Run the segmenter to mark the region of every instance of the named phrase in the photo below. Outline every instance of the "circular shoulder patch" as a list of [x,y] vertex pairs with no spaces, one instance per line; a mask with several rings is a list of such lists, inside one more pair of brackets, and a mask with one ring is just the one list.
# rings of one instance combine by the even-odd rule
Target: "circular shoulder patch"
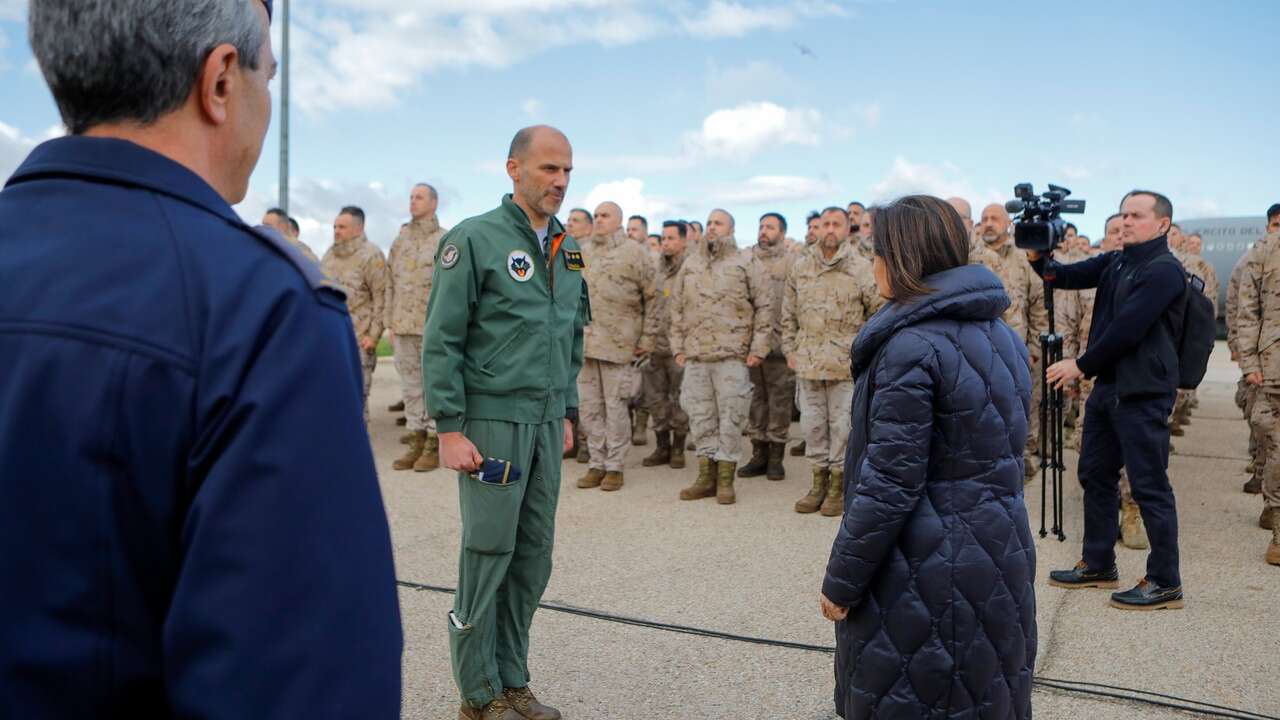
[[447,269],[453,267],[458,261],[460,254],[458,249],[454,244],[448,244],[441,253],[440,263],[442,267]]
[[534,264],[530,256],[527,252],[520,250],[514,250],[509,255],[507,261],[507,269],[511,277],[519,282],[526,282],[533,278],[534,272]]

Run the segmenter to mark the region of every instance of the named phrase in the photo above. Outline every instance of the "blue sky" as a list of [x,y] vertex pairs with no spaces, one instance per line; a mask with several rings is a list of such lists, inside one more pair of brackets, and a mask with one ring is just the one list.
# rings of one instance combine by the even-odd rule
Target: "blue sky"
[[[322,252],[330,243],[332,217],[344,203],[362,204],[370,214],[369,236],[385,248],[406,215],[409,185],[424,178],[442,189],[441,218],[447,225],[492,207],[511,186],[501,168],[509,138],[520,126],[541,121],[563,128],[574,144],[576,168],[566,208],[615,199],[627,214],[704,219],[709,209],[721,205],[737,216],[739,244],[753,243],[758,215],[774,209],[786,214],[797,237],[807,210],[857,199],[870,203],[913,192],[966,196],[975,207],[1009,198],[1015,182],[1062,183],[1090,204],[1078,225],[1095,239],[1124,191],[1140,185],[1170,194],[1179,218],[1259,214],[1280,196],[1279,94],[1280,54],[1275,43],[1280,3],[1267,0],[1196,2],[829,2],[818,0],[683,0],[312,0],[295,5],[293,32],[292,210],[303,222],[303,239]],[[6,177],[34,143],[58,132],[58,115],[26,46],[25,0],[0,0],[0,178]],[[274,123],[241,214],[254,221],[276,199],[278,125]]]

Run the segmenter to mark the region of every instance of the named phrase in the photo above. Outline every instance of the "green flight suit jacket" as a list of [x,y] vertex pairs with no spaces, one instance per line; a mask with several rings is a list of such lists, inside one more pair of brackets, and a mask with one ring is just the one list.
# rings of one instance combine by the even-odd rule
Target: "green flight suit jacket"
[[461,222],[440,240],[423,337],[423,382],[426,404],[439,432],[460,432],[467,418],[538,424],[561,418],[578,407],[576,380],[583,363],[583,328],[590,320],[588,291],[581,272],[585,264],[579,247],[555,217],[549,222],[548,245],[559,244],[558,250],[547,260],[525,213],[506,195],[497,209]]

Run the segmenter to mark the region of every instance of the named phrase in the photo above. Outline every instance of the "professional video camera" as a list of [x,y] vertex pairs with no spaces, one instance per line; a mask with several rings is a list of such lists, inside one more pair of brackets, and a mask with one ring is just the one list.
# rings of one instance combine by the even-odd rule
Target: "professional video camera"
[[1031,183],[1020,183],[1015,186],[1014,193],[1017,198],[1004,204],[1008,213],[1021,215],[1015,219],[1015,246],[1021,249],[1046,252],[1056,248],[1064,236],[1066,224],[1059,216],[1063,213],[1085,213],[1086,200],[1065,200],[1072,193],[1068,189],[1051,184],[1048,191],[1037,197]]

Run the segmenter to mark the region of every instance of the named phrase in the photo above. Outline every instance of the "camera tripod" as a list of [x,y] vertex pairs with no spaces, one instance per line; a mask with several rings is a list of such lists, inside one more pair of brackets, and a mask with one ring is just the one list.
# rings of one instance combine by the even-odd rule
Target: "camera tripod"
[[1055,278],[1050,264],[1046,264],[1044,278],[1044,302],[1048,316],[1048,330],[1040,335],[1041,358],[1040,379],[1042,393],[1038,409],[1040,428],[1039,452],[1042,488],[1040,537],[1045,538],[1049,534],[1046,528],[1047,499],[1051,492],[1053,499],[1052,532],[1061,543],[1066,539],[1062,526],[1063,480],[1065,465],[1063,460],[1064,440],[1064,390],[1051,387],[1047,377],[1047,370],[1053,364],[1063,359],[1063,337],[1056,333],[1053,282]]

